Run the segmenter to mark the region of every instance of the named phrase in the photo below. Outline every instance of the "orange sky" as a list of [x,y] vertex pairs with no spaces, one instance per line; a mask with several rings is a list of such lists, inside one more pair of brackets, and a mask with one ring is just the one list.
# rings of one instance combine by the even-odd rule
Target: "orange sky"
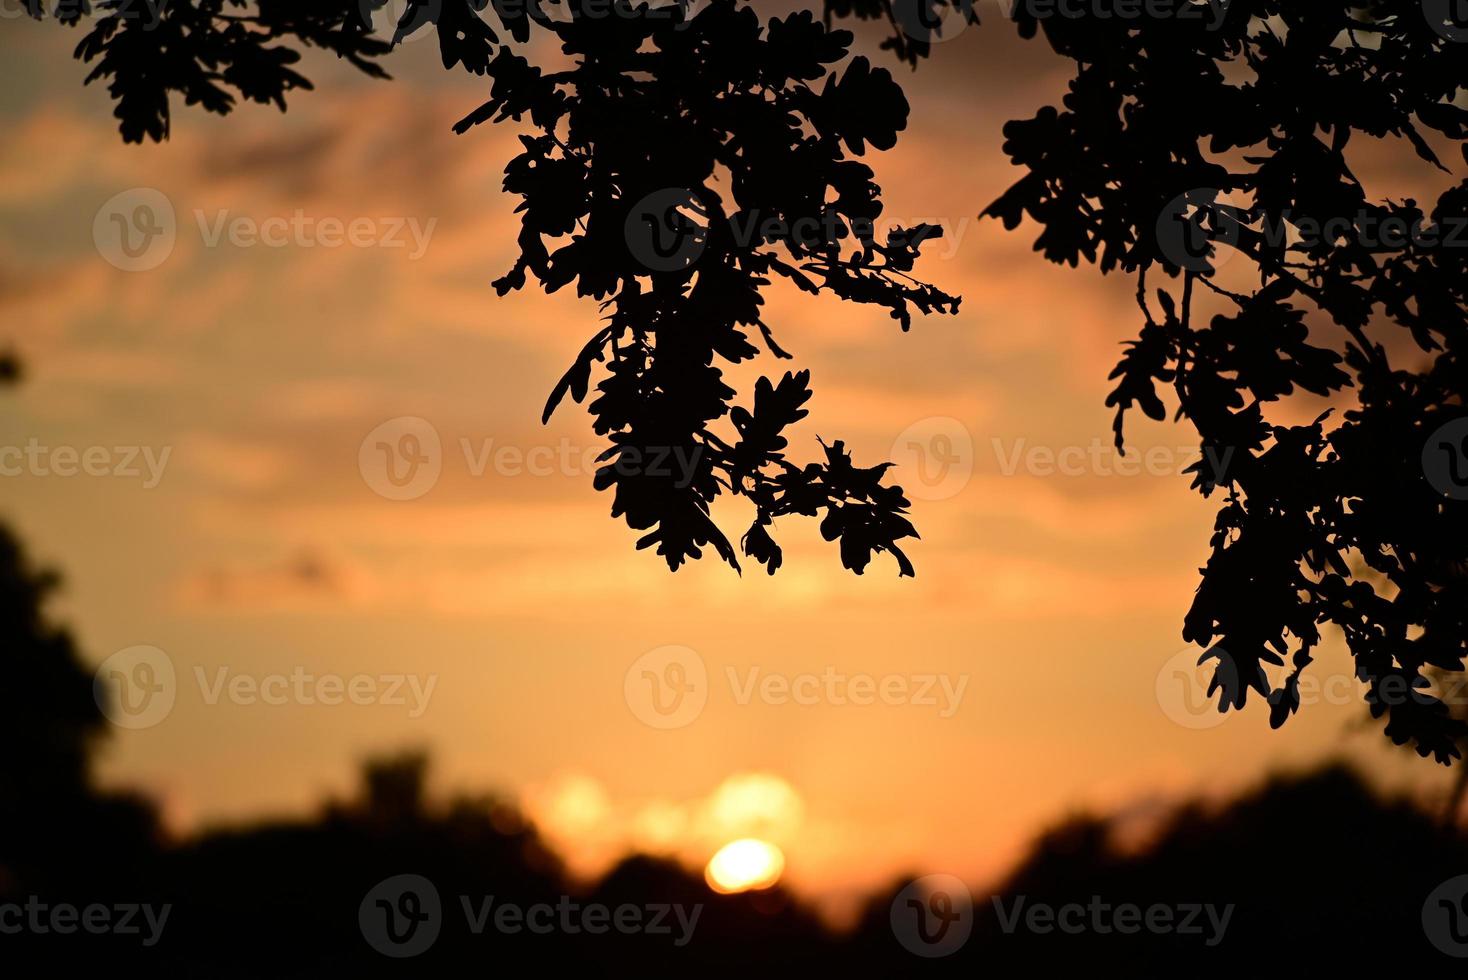
[[[608,514],[580,461],[594,445],[584,413],[568,403],[546,429],[537,424],[546,394],[595,327],[593,305],[531,291],[499,300],[488,284],[512,263],[514,206],[498,189],[515,137],[507,126],[455,137],[448,128],[484,94],[476,80],[440,70],[432,41],[409,42],[391,61],[395,82],[374,82],[313,60],[318,91],[297,97],[287,115],[251,105],[225,122],[175,107],[175,138],[163,146],[123,147],[101,88],[82,89],[69,30],[15,21],[1,32],[4,185],[0,185],[0,342],[14,342],[30,372],[0,418],[0,446],[141,446],[170,456],[156,487],[123,476],[3,476],[3,514],[69,582],[61,607],[94,662],[139,643],[166,650],[181,681],[173,712],[151,728],[118,731],[108,747],[105,778],[155,792],[177,827],[303,810],[348,786],[363,754],[407,744],[431,747],[442,788],[496,788],[523,801],[580,868],[594,870],[630,847],[665,848],[697,864],[736,836],[764,836],[785,849],[788,881],[811,894],[841,895],[913,868],[980,879],[999,873],[1040,825],[1076,807],[1125,808],[1191,791],[1224,792],[1275,768],[1345,751],[1398,780],[1438,778],[1353,726],[1365,712],[1349,697],[1325,696],[1275,734],[1259,706],[1204,731],[1174,722],[1157,697],[1205,552],[1212,511],[1174,475],[1188,432],[1138,419],[1129,430],[1138,448],[1159,447],[1151,473],[1053,472],[1022,453],[1109,444],[1106,375],[1138,323],[1129,281],[1049,266],[1030,250],[1033,228],[1010,234],[973,216],[1014,178],[1000,151],[1000,126],[1060,92],[1066,68],[1000,26],[968,31],[914,76],[899,68],[915,111],[899,148],[875,159],[890,217],[939,220],[954,230],[919,271],[965,301],[959,317],[926,319],[903,336],[882,313],[776,290],[766,320],[812,375],[816,398],[795,447],[814,456],[817,436],[846,438],[861,463],[896,458],[915,497],[917,580],[898,580],[890,560],[852,577],[808,522],[781,524],[787,564],[774,579],[705,562],[672,575]],[[436,684],[418,717],[400,705],[209,703],[194,672],[213,678],[226,674],[412,674]],[[426,249],[208,246],[195,213],[212,223],[221,210],[246,218],[410,219],[433,230]],[[952,714],[918,704],[740,703],[749,676],[846,675],[943,677],[964,692]],[[404,415],[428,420],[442,441],[439,481],[415,501],[387,501],[363,480],[358,449],[375,426]],[[162,192],[178,214],[176,248],[155,270],[125,273],[93,244],[94,218],[113,195],[141,187]],[[623,685],[634,661],[667,644],[693,649],[708,671],[707,705],[688,726],[658,731],[630,711]],[[908,443],[956,435],[963,461],[947,484],[923,490]],[[539,476],[505,462],[475,474],[472,457],[489,447],[575,460]],[[1416,170],[1383,156],[1383,187],[1409,187]],[[1349,672],[1336,646],[1317,663],[1322,677]],[[746,519],[738,501],[723,508],[729,528]]]

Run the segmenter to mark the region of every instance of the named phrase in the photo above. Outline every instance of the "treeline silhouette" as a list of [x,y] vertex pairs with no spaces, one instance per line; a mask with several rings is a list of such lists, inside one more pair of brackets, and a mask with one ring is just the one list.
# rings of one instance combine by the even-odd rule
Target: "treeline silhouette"
[[[435,798],[426,791],[427,755],[410,751],[369,760],[353,797],[324,804],[316,815],[171,838],[147,798],[99,790],[92,767],[107,730],[76,644],[43,613],[57,579],[32,568],[13,534],[0,529],[0,613],[4,616],[7,710],[0,715],[7,753],[0,775],[0,904],[170,905],[168,917],[151,946],[142,934],[0,932],[0,954],[9,967],[45,964],[49,971],[148,969],[167,976],[260,977],[403,974],[443,977],[509,969],[712,976],[851,974],[893,976],[932,971],[968,976],[995,967],[1064,967],[1118,956],[1134,967],[1239,968],[1292,961],[1358,965],[1377,955],[1402,963],[1448,962],[1427,940],[1420,919],[1423,902],[1438,884],[1468,869],[1468,838],[1411,802],[1381,798],[1344,766],[1280,779],[1225,805],[1187,804],[1164,820],[1151,843],[1127,846],[1110,820],[1077,816],[1044,833],[992,897],[976,888],[968,942],[945,959],[920,959],[899,943],[890,916],[902,880],[872,899],[854,932],[834,934],[803,901],[781,889],[733,896],[713,895],[699,876],[665,860],[634,855],[589,889],[573,881],[521,812],[494,796]],[[675,945],[677,935],[498,932],[471,932],[459,896],[478,903],[491,894],[500,903],[557,905],[566,894],[579,903],[703,906],[689,942]],[[1221,941],[1207,946],[1205,935],[1005,932],[1005,913],[1018,895],[1033,903],[1203,903],[1235,906]],[[405,873],[432,880],[442,900],[442,933],[422,955],[396,960],[373,948],[358,921],[359,906],[378,882]]]

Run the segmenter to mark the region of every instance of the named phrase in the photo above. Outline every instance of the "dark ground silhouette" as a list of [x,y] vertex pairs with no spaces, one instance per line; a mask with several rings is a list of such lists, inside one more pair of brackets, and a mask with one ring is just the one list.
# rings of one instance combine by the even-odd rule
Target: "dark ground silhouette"
[[[989,970],[1123,963],[1146,970],[1174,967],[1206,973],[1306,963],[1315,967],[1447,963],[1424,930],[1421,910],[1434,888],[1468,870],[1468,837],[1412,803],[1383,799],[1344,766],[1278,779],[1226,805],[1183,805],[1140,850],[1118,847],[1112,823],[1095,817],[1075,817],[1043,834],[992,896],[974,887],[972,913],[954,927],[968,938],[941,960],[914,955],[916,910],[893,919],[893,899],[905,881],[873,899],[854,933],[833,935],[799,899],[781,889],[718,897],[699,878],[664,860],[631,856],[590,889],[574,885],[523,815],[494,797],[433,799],[424,791],[428,758],[412,751],[371,760],[353,799],[326,803],[317,815],[168,839],[147,799],[97,791],[90,771],[93,755],[106,734],[87,670],[67,635],[50,624],[40,606],[53,580],[32,570],[9,532],[0,534],[0,600],[7,640],[3,655],[9,708],[0,718],[7,753],[0,781],[0,954],[7,964],[44,964],[52,971],[137,968],[172,976],[466,975],[510,971],[712,976],[905,975],[918,972],[970,977]],[[688,930],[670,914],[671,932],[512,932],[469,927],[486,897],[527,908],[536,905],[699,909]],[[1026,904],[1175,907],[1173,931],[1127,935],[1088,927],[1076,934],[1005,928],[1021,895]],[[159,929],[137,912],[131,933],[58,932],[26,924],[35,904],[115,909],[151,907]],[[388,955],[389,912],[433,916],[437,937],[411,958]],[[428,880],[439,899],[436,913],[416,895],[411,906],[381,883],[409,873]],[[1232,906],[1221,931],[1198,916],[1195,931],[1178,932],[1188,908]],[[1468,908],[1455,891],[1450,925]]]

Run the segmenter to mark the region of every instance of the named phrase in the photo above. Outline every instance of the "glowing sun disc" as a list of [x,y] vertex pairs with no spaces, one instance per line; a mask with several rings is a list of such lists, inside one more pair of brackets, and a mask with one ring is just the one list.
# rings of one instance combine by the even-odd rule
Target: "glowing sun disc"
[[779,848],[767,842],[751,838],[732,841],[719,850],[709,861],[705,873],[706,881],[715,892],[729,894],[771,887],[779,880],[785,865],[785,857]]

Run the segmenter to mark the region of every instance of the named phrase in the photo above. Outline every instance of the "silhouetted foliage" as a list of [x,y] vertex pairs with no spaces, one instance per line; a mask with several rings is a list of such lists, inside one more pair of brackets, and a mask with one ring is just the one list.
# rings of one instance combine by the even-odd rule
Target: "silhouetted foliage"
[[[1468,112],[1456,103],[1468,71],[1446,7],[1416,0],[1358,0],[1326,4],[1239,0],[1183,16],[1116,17],[1081,3],[1063,17],[1043,0],[1021,0],[1012,11],[1023,36],[1043,38],[1077,66],[1063,105],[1005,125],[1005,152],[1027,173],[983,212],[1015,229],[1026,217],[1044,228],[1034,247],[1052,261],[1135,275],[1144,326],[1113,373],[1117,447],[1128,409],[1164,419],[1166,392],[1202,439],[1192,485],[1205,496],[1222,493],[1209,560],[1183,632],[1216,664],[1212,685],[1222,710],[1244,707],[1250,688],[1269,700],[1275,728],[1299,708],[1299,680],[1328,623],[1344,633],[1374,716],[1386,716],[1387,735],[1447,764],[1466,729],[1428,689],[1424,666],[1461,672],[1468,635],[1468,584],[1462,575],[1468,504],[1428,480],[1423,458],[1446,451],[1456,488],[1465,490],[1463,433],[1433,445],[1442,427],[1464,417],[1468,182],[1454,183],[1432,204],[1372,200],[1346,160],[1353,139],[1395,137],[1446,173],[1432,143],[1450,141],[1463,156]],[[1299,391],[1335,402],[1308,426],[1272,423],[1265,409]],[[1217,284],[1217,266],[1240,253],[1254,266],[1258,285],[1241,293]],[[1277,689],[1262,665],[1283,665],[1289,656],[1292,670]],[[867,17],[894,7],[883,1],[858,5]]]
[[[17,695],[7,710],[0,713],[0,743],[14,750],[14,757],[0,769],[0,823],[7,829],[30,816],[16,803],[30,790],[46,798],[75,797],[88,791],[91,782],[90,755],[104,728],[104,718],[93,696],[93,677],[83,664],[70,633],[49,619],[45,606],[60,584],[56,573],[35,568],[10,530],[0,525],[0,636],[4,637],[6,687]],[[19,378],[19,362],[9,354],[0,359],[0,389]],[[15,835],[0,832],[0,841],[15,841]]]
[[[1211,16],[1120,17],[1079,4],[1060,17],[1049,2],[1023,0],[1011,13],[1024,36],[1043,38],[1077,67],[1064,101],[1004,127],[1006,153],[1027,173],[983,212],[1013,229],[1027,218],[1043,227],[1035,246],[1051,261],[1135,275],[1143,326],[1114,371],[1117,446],[1127,410],[1186,419],[1197,429],[1204,458],[1193,470],[1193,488],[1221,498],[1208,564],[1182,633],[1214,661],[1220,711],[1244,707],[1251,689],[1269,700],[1276,727],[1299,708],[1299,680],[1329,623],[1343,631],[1371,706],[1392,739],[1447,763],[1464,729],[1426,689],[1425,666],[1462,671],[1468,626],[1463,576],[1468,445],[1435,434],[1463,415],[1466,243],[1453,238],[1468,218],[1468,184],[1456,183],[1431,204],[1371,200],[1346,160],[1353,139],[1395,137],[1441,168],[1433,143],[1464,143],[1468,112],[1455,103],[1468,63],[1420,0],[1355,0],[1311,4],[1258,0],[1209,5]],[[436,24],[444,64],[488,76],[491,98],[458,125],[527,118],[535,131],[507,170],[506,190],[522,197],[521,257],[497,289],[575,287],[603,304],[606,321],[550,396],[547,416],[565,396],[589,401],[597,432],[611,440],[594,485],[614,491],[613,509],[675,568],[708,547],[737,568],[735,547],[709,516],[721,492],[749,497],[756,511],[741,548],[773,573],[783,556],[769,529],[784,514],[816,515],[848,567],[861,573],[875,553],[892,552],[903,575],[913,571],[897,542],[915,535],[900,488],[882,485],[885,467],[856,468],[839,440],[804,467],[786,460],[784,429],[806,415],[807,373],[759,381],[752,406],[737,406],[717,364],[754,358],[753,329],[782,357],[761,314],[761,290],[777,275],[810,292],[885,306],[906,329],[912,312],[955,312],[957,300],[909,277],[930,226],[875,240],[870,223],[882,210],[872,170],[854,157],[893,145],[909,107],[889,73],[847,53],[853,37],[801,13],[763,23],[746,3],[716,0],[700,8],[570,2],[554,20],[542,4],[410,0],[398,36]],[[217,84],[273,100],[305,81],[286,69],[295,52],[266,43],[293,36],[377,72],[374,49],[341,6],[306,4],[306,14],[230,20],[217,2],[168,5],[164,33],[99,21],[78,56],[111,56],[125,138],[166,135],[168,91],[226,112]],[[967,0],[830,0],[827,16],[885,17],[895,29],[887,47],[913,65],[932,48],[920,27],[945,14],[978,19]],[[572,67],[547,72],[513,51],[535,28],[555,35]],[[1265,409],[1301,393],[1332,401],[1310,425],[1272,422]],[[1258,285],[1237,292],[1217,282],[1216,265],[1239,253],[1254,266]],[[1446,453],[1463,493],[1446,495],[1424,478],[1424,453]],[[125,71],[157,57],[166,37],[168,73]],[[1400,221],[1415,231],[1398,242],[1370,232]],[[1291,665],[1278,688],[1266,668]],[[693,461],[685,478],[669,458]]]
[[[587,397],[594,363],[606,363],[590,407],[598,434],[611,438],[594,485],[614,492],[613,509],[675,568],[708,546],[737,569],[736,549],[708,515],[711,502],[724,491],[750,498],[756,511],[742,550],[773,573],[783,556],[769,531],[775,519],[788,514],[820,516],[823,537],[839,542],[843,565],[860,574],[875,553],[892,552],[904,576],[914,569],[896,542],[913,535],[901,489],[881,484],[886,465],[858,469],[840,440],[825,448],[824,460],[799,466],[786,459],[784,429],[807,415],[808,371],[758,381],[751,406],[736,406],[717,361],[738,363],[759,355],[748,331],[758,330],[772,355],[785,357],[761,316],[762,290],[777,275],[807,291],[882,306],[907,329],[912,312],[956,312],[958,301],[909,277],[921,245],[940,233],[930,226],[898,230],[881,242],[872,227],[881,210],[872,169],[852,158],[893,146],[909,106],[888,72],[857,56],[841,69],[853,37],[801,13],[763,25],[750,7],[719,1],[685,22],[682,11],[619,5],[620,14],[547,24],[577,65],[549,76],[503,49],[489,65],[494,96],[457,127],[527,114],[542,131],[507,168],[506,191],[522,196],[521,260],[496,286],[502,293],[522,287],[531,274],[550,292],[575,283],[579,295],[602,301],[608,323],[583,350],[546,405],[546,418],[567,393],[578,402]],[[694,461],[691,477],[660,462],[672,458]],[[732,427],[719,436],[711,426],[727,415]]]
[[945,39],[945,31],[954,31],[966,25],[980,23],[978,0],[882,0],[825,0],[826,19],[854,17],[859,19],[885,21],[892,31],[881,46],[914,67],[931,53],[933,44]]
[[[807,415],[808,371],[759,380],[752,405],[738,406],[717,362],[738,363],[757,357],[754,330],[772,355],[786,358],[761,315],[761,290],[777,275],[806,291],[884,307],[905,331],[914,312],[956,312],[959,301],[910,276],[922,244],[942,234],[937,227],[898,228],[882,240],[874,224],[883,210],[872,170],[855,158],[893,146],[908,117],[908,103],[888,71],[848,55],[851,33],[830,30],[807,11],[764,23],[752,8],[732,0],[716,0],[690,16],[688,6],[585,0],[556,7],[540,3],[408,0],[395,39],[434,28],[445,65],[488,77],[491,97],[455,128],[528,117],[537,134],[521,137],[524,151],[507,166],[505,189],[522,198],[521,258],[495,286],[501,294],[524,287],[532,275],[548,293],[570,286],[602,304],[606,323],[587,343],[546,404],[546,419],[568,393],[577,403],[589,398],[594,366],[603,366],[590,405],[597,433],[610,439],[593,483],[613,493],[613,510],[675,569],[708,546],[737,570],[739,552],[710,516],[710,504],[723,493],[747,497],[755,511],[741,550],[773,573],[784,558],[770,530],[782,515],[820,516],[822,535],[839,544],[843,565],[861,574],[876,554],[891,552],[903,576],[914,572],[898,541],[915,535],[901,488],[882,484],[887,465],[858,468],[841,440],[823,446],[822,459],[801,465],[787,459],[784,429]],[[261,4],[259,18],[227,13],[251,5],[218,1],[164,5],[158,27],[116,10],[100,18],[76,53],[85,60],[100,59],[91,77],[110,77],[125,140],[167,136],[170,91],[221,114],[234,108],[227,86],[249,98],[283,105],[285,92],[310,84],[290,68],[300,56],[283,39],[331,50],[373,75],[384,46],[362,33],[371,20],[344,4]],[[513,51],[534,29],[554,35],[573,67],[548,73]]]
[[[1375,715],[1388,714],[1387,735],[1447,763],[1463,726],[1425,691],[1424,665],[1461,671],[1468,633],[1468,591],[1461,576],[1468,508],[1428,483],[1422,461],[1431,434],[1462,414],[1468,254],[1447,235],[1468,215],[1468,183],[1455,183],[1425,213],[1415,201],[1375,203],[1349,168],[1346,153],[1353,137],[1400,137],[1440,168],[1427,136],[1462,142],[1468,113],[1451,103],[1468,76],[1468,60],[1424,18],[1422,4],[1402,1],[1307,5],[1237,0],[1216,31],[1201,21],[1144,19],[1123,26],[1095,18],[1036,20],[1022,3],[1015,15],[1026,36],[1042,29],[1051,46],[1080,65],[1064,106],[1006,126],[1006,153],[1029,172],[986,211],[1014,228],[1025,215],[1045,227],[1037,246],[1052,260],[1135,274],[1145,326],[1116,371],[1117,440],[1128,407],[1162,417],[1156,383],[1171,389],[1179,415],[1196,426],[1204,454],[1192,484],[1205,495],[1223,492],[1207,567],[1183,633],[1218,660],[1213,682],[1223,708],[1244,706],[1249,688],[1270,699],[1276,727],[1299,707],[1298,683],[1327,622],[1342,630]],[[1298,390],[1324,397],[1355,389],[1336,423],[1331,409],[1308,425],[1272,424],[1264,409]],[[1245,255],[1257,271],[1257,287],[1239,294],[1216,285],[1213,264],[1225,249]],[[1206,247],[1197,265],[1159,242],[1172,220]],[[1440,230],[1396,242],[1375,240],[1389,218]],[[1205,323],[1194,318],[1195,288],[1202,286],[1221,308]],[[1294,669],[1274,690],[1262,664],[1282,665],[1288,655]],[[1149,272],[1181,280],[1179,288],[1146,292]],[[1272,233],[1285,226],[1329,230],[1297,239]],[[1182,198],[1192,213],[1170,214]]]
[[221,114],[230,112],[240,98],[285,109],[287,92],[313,86],[292,67],[300,61],[300,51],[277,42],[285,37],[338,55],[370,75],[388,77],[375,60],[391,50],[391,45],[371,35],[371,23],[356,0],[195,0],[146,4],[133,0],[21,0],[19,5],[37,20],[49,14],[71,27],[85,21],[86,33],[75,49],[75,56],[93,68],[85,81],[106,80],[126,142],[161,141],[170,134],[172,98]]
[[93,678],[82,663],[69,634],[49,621],[43,608],[58,582],[53,574],[34,569],[9,531],[0,526],[0,629],[4,636],[4,674],[10,702],[0,716],[0,741],[7,749],[7,761],[0,769],[0,863],[35,853],[33,836],[57,816],[26,801],[33,795],[43,801],[79,801],[91,791],[90,756],[96,740],[103,732],[104,719],[93,697]]
[[[989,894],[975,893],[973,933],[963,948],[941,962],[944,972],[959,977],[1011,967],[1015,971],[1117,962],[1144,975],[1291,975],[1297,967],[1321,972],[1337,965],[1359,973],[1386,966],[1396,973],[1424,970],[1451,962],[1428,943],[1422,924],[1423,904],[1437,885],[1468,868],[1468,841],[1407,800],[1383,798],[1347,767],[1329,765],[1316,772],[1274,778],[1258,789],[1226,801],[1189,800],[1176,810],[1157,814],[1159,827],[1132,841],[1125,820],[1084,815],[1072,817],[1036,837],[1027,856]],[[1043,932],[1006,926],[1020,900],[1027,906],[1153,904],[1234,906],[1220,942],[1208,945],[1213,930],[1205,924],[1200,934],[1160,933],[1139,924],[1127,934],[1109,926],[1071,932],[1055,926]],[[889,895],[874,900],[855,941],[874,975],[899,975],[912,959],[890,947]]]

